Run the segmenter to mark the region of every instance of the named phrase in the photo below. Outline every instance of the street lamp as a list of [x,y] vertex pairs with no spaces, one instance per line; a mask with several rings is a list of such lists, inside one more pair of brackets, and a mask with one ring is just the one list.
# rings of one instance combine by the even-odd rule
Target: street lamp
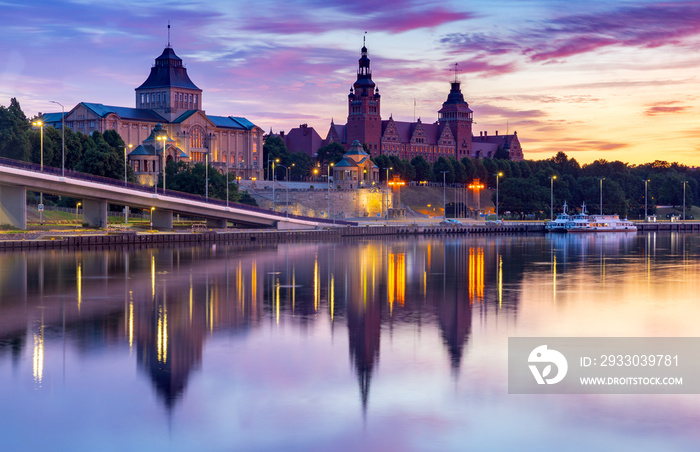
[[[40,127],[40,171],[43,172],[43,131],[44,123],[40,120],[36,121],[32,123],[35,127],[36,126]],[[40,224],[43,225],[43,192],[40,192],[40,200],[38,208],[40,217]]]
[[645,205],[644,218],[644,222],[646,222],[648,217],[647,216],[647,201],[648,183],[651,180],[647,179],[645,181]]
[[280,162],[279,158],[273,160],[272,165],[272,210],[275,211],[275,181],[276,179],[275,164]]
[[208,199],[208,165],[208,153],[206,153],[205,156],[205,198]]
[[82,203],[80,202],[79,201],[76,205],[76,229],[78,229],[79,225],[78,215],[79,207],[80,207]]
[[150,226],[151,232],[153,229],[153,212],[155,209],[155,207],[151,207],[150,210]]
[[389,191],[388,193],[389,181],[389,176],[388,176],[390,168],[393,172],[393,167],[385,167],[386,171],[386,179],[387,187],[385,197],[386,195],[386,204],[385,202],[386,208],[386,219],[388,223],[389,218],[388,205]]
[[686,217],[686,206],[685,202],[686,196],[685,197],[686,189],[686,185],[688,182],[689,181],[685,180],[681,183],[683,183],[683,220],[685,223]]
[[443,175],[443,219],[446,220],[446,213],[445,194],[445,175],[450,171],[441,171],[441,172]]
[[[327,180],[328,196],[327,194],[328,200],[328,213],[330,219],[331,214],[330,207],[331,209],[330,196],[330,172],[331,168],[335,165],[331,162],[328,166],[327,175]],[[333,223],[335,224],[335,219],[333,219]]]
[[599,178],[600,184],[600,214],[602,217],[603,213],[603,209],[602,192],[602,181],[606,179],[603,177],[604,178]]
[[285,168],[286,176],[287,174],[286,194],[286,210],[285,208],[286,213],[286,217],[288,217],[289,201],[289,186],[288,182],[289,176],[289,167],[285,166],[286,165],[279,164],[278,166]]
[[549,176],[550,180],[550,221],[553,220],[553,181],[558,177],[555,175]]
[[503,174],[502,172],[498,172],[497,175],[497,191],[496,196],[496,219],[498,222],[499,216],[499,178],[503,176]]
[[167,135],[161,135],[156,137],[157,140],[163,142],[162,157],[162,169],[164,182],[163,187],[163,194],[165,193],[166,185],[165,159],[166,160],[165,154]]
[[50,103],[54,103],[60,105],[62,109],[62,116],[61,120],[62,126],[62,177],[65,177],[65,121],[65,110],[63,104],[60,103],[56,101],[50,101]]
[[124,185],[126,188],[127,184],[127,148],[130,149],[134,146],[131,144],[127,145],[129,146],[124,145]]

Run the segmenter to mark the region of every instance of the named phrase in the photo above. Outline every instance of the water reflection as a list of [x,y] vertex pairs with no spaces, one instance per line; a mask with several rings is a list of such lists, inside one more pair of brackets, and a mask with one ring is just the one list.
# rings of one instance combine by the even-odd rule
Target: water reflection
[[[499,340],[511,334],[629,334],[631,327],[620,331],[589,305],[614,300],[649,299],[660,291],[677,295],[682,288],[657,283],[671,277],[689,282],[698,272],[698,240],[695,236],[602,234],[541,237],[470,237],[441,239],[365,240],[325,243],[297,243],[249,247],[213,246],[96,251],[62,251],[6,253],[0,255],[0,365],[8,361],[14,369],[20,366],[26,349],[31,347],[32,379],[35,389],[45,390],[61,378],[56,367],[65,365],[65,343],[79,355],[98,352],[133,355],[142,379],[149,381],[162,406],[171,413],[185,396],[193,376],[204,373],[207,344],[219,338],[274,338],[278,341],[309,334],[332,343],[338,329],[347,328],[347,347],[362,414],[366,417],[379,390],[373,384],[381,373],[379,365],[408,339],[419,342],[422,335],[436,334],[443,350],[416,351],[422,356],[444,356],[439,364],[455,383],[464,378],[464,365],[473,349],[482,354],[491,334]],[[606,300],[584,300],[592,291],[608,291]],[[627,315],[640,310],[639,305],[619,308]],[[572,306],[572,316],[561,316],[563,306]],[[242,372],[251,367],[231,357]],[[679,334],[697,331],[684,323]],[[61,349],[50,345],[63,342],[63,357],[57,356]],[[259,344],[261,360],[269,350]],[[650,292],[646,295],[639,294],[640,285]],[[491,330],[493,326],[506,325],[505,330]],[[474,333],[478,330],[481,342],[475,342]],[[651,333],[667,331],[660,326]]]

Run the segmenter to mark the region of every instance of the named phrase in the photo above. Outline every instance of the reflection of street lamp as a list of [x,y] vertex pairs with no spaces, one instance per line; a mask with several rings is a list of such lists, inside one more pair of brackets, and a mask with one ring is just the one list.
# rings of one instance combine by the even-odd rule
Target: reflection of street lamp
[[446,210],[445,191],[445,175],[450,171],[441,171],[441,172],[443,175],[443,219],[446,220]]
[[602,181],[606,179],[603,177],[604,178],[599,178],[600,184],[600,214],[602,217],[603,213],[603,209],[602,192]]
[[64,134],[65,126],[65,111],[64,106],[60,103],[56,101],[49,101],[50,103],[54,103],[60,105],[62,109],[62,116],[61,120],[62,126],[62,177],[65,177],[65,132]]
[[685,180],[681,183],[683,183],[683,220],[685,223],[686,217],[686,206],[685,202],[686,196],[685,198],[686,190],[686,185],[688,182],[689,181]]
[[645,182],[645,205],[644,218],[644,222],[646,222],[648,217],[647,216],[647,199],[648,185],[649,179],[646,179]]
[[79,201],[76,205],[76,230],[79,226],[79,222],[78,217],[79,206],[80,207],[82,203],[80,202]]
[[502,172],[498,172],[497,175],[497,191],[496,196],[496,219],[498,222],[499,216],[499,178],[503,176],[503,174]]
[[[35,127],[36,126],[40,127],[40,169],[43,173],[43,131],[44,123],[40,120],[36,121],[32,123]],[[44,225],[43,224],[43,192],[40,192],[40,197],[39,208],[38,208],[40,216],[40,224]]]
[[553,220],[553,181],[558,177],[555,175],[549,176],[550,180],[550,221]]

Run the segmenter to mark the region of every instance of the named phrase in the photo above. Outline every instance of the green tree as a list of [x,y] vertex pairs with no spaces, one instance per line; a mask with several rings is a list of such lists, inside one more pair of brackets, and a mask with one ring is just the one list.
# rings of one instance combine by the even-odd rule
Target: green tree
[[534,214],[539,218],[544,218],[549,216],[550,193],[548,189],[542,186],[533,178],[526,179],[518,178],[509,178],[500,183],[499,188],[499,196],[500,212],[510,211],[511,213],[516,214],[523,218],[527,215]]
[[415,157],[411,160],[411,164],[415,171],[415,175],[414,180],[419,181],[428,181],[432,179],[432,171],[430,163],[423,157],[419,155]]
[[[433,165],[433,181],[441,183],[444,181],[445,183],[450,184],[454,182],[455,172],[454,174],[454,169],[449,161],[443,157],[439,157],[437,161]],[[443,171],[447,173],[443,174]]]
[[314,162],[312,158],[307,154],[302,152],[296,152],[291,155],[291,179],[297,181],[301,181],[310,175],[312,171],[314,166]]
[[0,106],[0,156],[12,159],[26,161],[30,161],[32,147],[29,138],[30,123],[24,114],[16,98],[12,98],[9,107]]
[[[265,165],[265,179],[271,179],[272,164],[270,164],[278,159],[280,163],[286,166],[290,163],[291,155],[287,149],[283,139],[279,136],[275,135],[270,135],[265,138],[265,141],[263,147],[263,162]],[[282,171],[278,172],[276,169],[277,176],[279,177]]]
[[464,183],[468,182],[468,176],[467,171],[464,165],[459,161],[454,158],[450,158],[450,162],[454,170],[455,176],[455,182],[460,183]]
[[322,165],[328,165],[328,163],[335,163],[339,162],[342,158],[344,153],[346,152],[344,146],[336,142],[334,142],[320,148],[317,153],[317,158],[318,162]]

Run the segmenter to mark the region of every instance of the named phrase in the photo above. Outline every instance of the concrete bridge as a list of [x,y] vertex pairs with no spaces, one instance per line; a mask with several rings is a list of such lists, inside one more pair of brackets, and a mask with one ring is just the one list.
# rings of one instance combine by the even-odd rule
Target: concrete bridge
[[82,200],[83,221],[92,227],[105,227],[107,223],[107,204],[113,204],[138,208],[152,211],[153,228],[172,229],[174,213],[207,219],[207,227],[225,228],[228,221],[245,227],[259,227],[283,229],[310,229],[320,226],[339,226],[352,224],[347,222],[285,214],[245,205],[207,198],[200,196],[160,189],[156,191],[151,187],[69,171],[63,174],[61,169],[44,167],[42,172],[38,165],[0,158],[0,224],[8,224],[21,229],[27,229],[27,207],[26,190],[66,196]]

